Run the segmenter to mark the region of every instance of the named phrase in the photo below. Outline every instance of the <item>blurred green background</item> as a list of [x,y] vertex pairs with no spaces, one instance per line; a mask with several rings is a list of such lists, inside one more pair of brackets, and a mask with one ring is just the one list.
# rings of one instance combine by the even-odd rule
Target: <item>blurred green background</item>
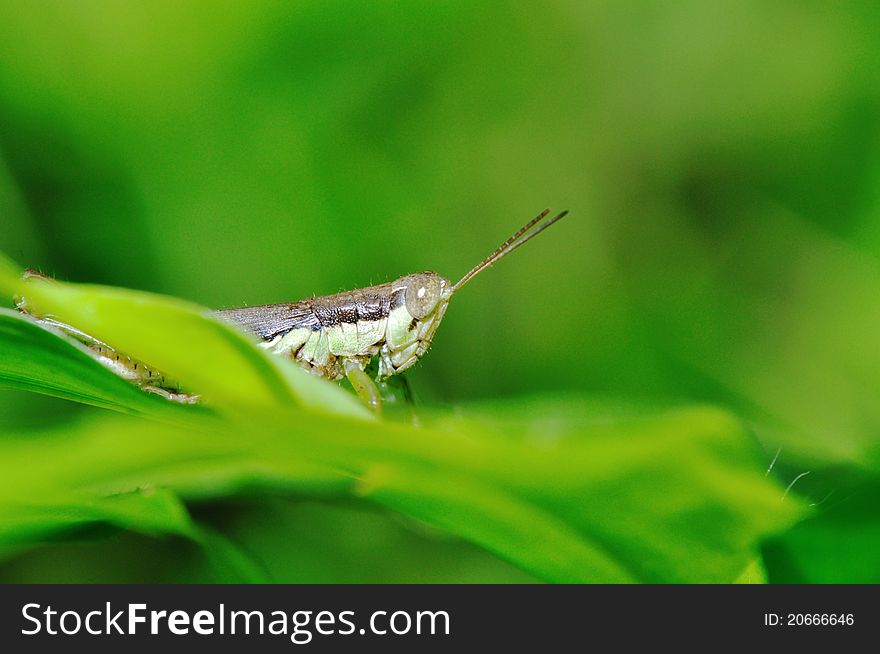
[[[132,287],[180,296],[213,308],[289,300],[381,282],[427,268],[455,279],[544,206],[570,210],[572,216],[496,267],[455,299],[428,355],[410,377],[419,401],[431,405],[542,393],[575,393],[636,403],[710,402],[746,419],[787,478],[810,471],[797,488],[810,499],[864,497],[880,467],[880,220],[880,13],[873,2],[553,2],[76,2],[0,3],[0,248],[22,264],[64,279]],[[8,392],[0,395],[0,426],[53,422],[80,408],[50,399]],[[342,507],[311,516],[346,529],[361,520],[365,532],[425,548],[407,527],[360,509]],[[505,565],[460,545],[436,555],[481,580],[520,578]],[[279,502],[234,512],[247,531],[316,511]],[[54,579],[53,554],[45,551],[8,563],[2,574],[11,579]],[[876,504],[868,502],[847,525],[856,533],[880,529]],[[880,579],[880,562],[864,562],[856,580]],[[839,555],[846,539],[832,539],[816,557]],[[771,558],[794,546],[782,542],[767,546]]]

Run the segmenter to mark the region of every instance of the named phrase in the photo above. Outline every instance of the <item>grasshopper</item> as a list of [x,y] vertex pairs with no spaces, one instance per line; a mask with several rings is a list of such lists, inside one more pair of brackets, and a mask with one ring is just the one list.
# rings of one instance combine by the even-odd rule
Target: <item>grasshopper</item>
[[[415,364],[426,352],[454,294],[480,273],[567,215],[564,211],[545,221],[551,210],[546,209],[516,232],[454,284],[431,270],[403,276],[392,282],[320,297],[314,297],[294,302],[218,310],[212,314],[260,338],[259,345],[276,355],[288,357],[313,373],[330,380],[347,378],[362,401],[377,412],[381,410],[382,398],[375,382],[365,370],[378,359],[377,382],[404,372]],[[62,330],[85,344],[93,355],[119,375],[150,391],[180,402],[196,402],[197,396],[179,392],[173,383],[156,370],[119,352],[75,328],[44,318],[43,323]],[[22,301],[18,308],[28,311]]]
[[454,294],[481,272],[565,216],[565,211],[539,225],[550,212],[547,208],[520,229],[454,284],[431,270],[402,276],[393,282],[295,302],[222,310],[217,315],[256,334],[262,341],[261,345],[275,354],[288,356],[316,374],[331,380],[347,378],[363,401],[377,411],[381,406],[381,396],[375,384],[364,370],[378,356],[378,380],[402,373],[414,365],[426,352]]

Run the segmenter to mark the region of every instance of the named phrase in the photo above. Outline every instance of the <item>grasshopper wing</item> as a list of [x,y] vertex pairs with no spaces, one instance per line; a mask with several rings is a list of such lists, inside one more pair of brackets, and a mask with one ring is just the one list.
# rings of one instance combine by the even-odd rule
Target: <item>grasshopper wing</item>
[[293,329],[302,328],[316,330],[320,328],[320,323],[309,305],[303,302],[293,303],[285,303],[228,309],[215,311],[214,315],[241,326],[254,333],[262,339],[271,340],[279,335],[283,335]]

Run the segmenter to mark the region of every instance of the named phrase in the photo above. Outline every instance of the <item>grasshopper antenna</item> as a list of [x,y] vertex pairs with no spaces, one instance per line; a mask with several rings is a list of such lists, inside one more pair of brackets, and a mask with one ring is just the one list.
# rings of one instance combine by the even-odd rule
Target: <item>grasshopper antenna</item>
[[567,215],[567,210],[561,212],[549,220],[539,225],[544,218],[550,214],[549,207],[527,223],[503,243],[493,252],[479,263],[460,279],[450,290],[450,295],[456,292],[474,277],[555,223]]

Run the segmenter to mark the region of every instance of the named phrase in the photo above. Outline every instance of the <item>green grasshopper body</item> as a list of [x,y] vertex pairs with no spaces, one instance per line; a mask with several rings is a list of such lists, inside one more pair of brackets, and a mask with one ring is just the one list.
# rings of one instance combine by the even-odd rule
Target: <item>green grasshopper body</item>
[[[275,354],[288,357],[312,372],[333,381],[347,377],[358,394],[368,405],[378,410],[381,406],[380,393],[364,370],[378,358],[378,381],[406,371],[425,354],[454,294],[472,278],[566,215],[566,211],[539,225],[550,212],[545,210],[518,231],[454,285],[448,279],[429,271],[403,276],[393,282],[295,302],[219,310],[213,314],[257,336],[261,346]],[[98,360],[121,376],[149,390],[178,401],[195,401],[196,396],[179,392],[174,385],[156,370],[117,351],[111,347],[70,326],[44,319],[44,323],[62,330],[80,340]]]
[[431,271],[405,276],[393,282],[327,296],[313,298],[290,304],[279,304],[223,310],[216,312],[218,316],[245,328],[261,338],[263,347],[276,354],[288,356],[310,370],[328,379],[341,379],[353,365],[363,370],[374,358],[378,357],[378,377],[383,378],[403,372],[414,364],[427,350],[448,305],[451,282]]

